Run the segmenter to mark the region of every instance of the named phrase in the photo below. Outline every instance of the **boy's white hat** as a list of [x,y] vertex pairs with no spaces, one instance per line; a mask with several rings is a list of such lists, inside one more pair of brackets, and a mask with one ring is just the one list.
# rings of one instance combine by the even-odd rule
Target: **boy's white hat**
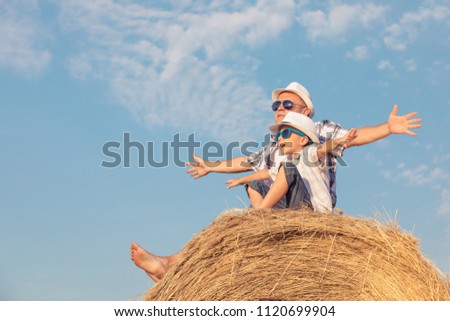
[[316,134],[316,126],[314,122],[308,117],[302,114],[295,112],[288,112],[282,122],[278,124],[273,124],[268,127],[273,134],[277,134],[280,130],[282,126],[289,126],[299,130],[309,137],[311,141],[315,143],[319,143],[319,140]]
[[305,102],[307,106],[310,110],[310,114],[309,116],[311,119],[314,115],[314,107],[310,97],[310,95],[307,89],[303,86],[297,82],[291,82],[286,88],[282,88],[276,89],[272,92],[272,100],[275,101],[277,100],[280,93],[285,92],[291,92],[297,95]]

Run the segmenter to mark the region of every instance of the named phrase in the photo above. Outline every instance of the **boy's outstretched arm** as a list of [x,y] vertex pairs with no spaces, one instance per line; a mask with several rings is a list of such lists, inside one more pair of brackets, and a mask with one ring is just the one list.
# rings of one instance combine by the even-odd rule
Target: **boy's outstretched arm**
[[257,180],[263,180],[271,178],[268,169],[262,169],[264,170],[259,170],[249,175],[239,178],[234,179],[230,179],[226,181],[227,186],[227,190],[233,187],[245,184]]
[[417,114],[417,112],[413,112],[402,116],[397,115],[398,110],[398,106],[396,104],[392,110],[390,114],[387,122],[379,125],[373,126],[368,126],[362,127],[357,130],[357,137],[353,140],[346,144],[346,148],[354,146],[359,146],[371,143],[393,134],[407,134],[413,136],[418,135],[410,129],[416,129],[421,127],[422,118],[414,118]]

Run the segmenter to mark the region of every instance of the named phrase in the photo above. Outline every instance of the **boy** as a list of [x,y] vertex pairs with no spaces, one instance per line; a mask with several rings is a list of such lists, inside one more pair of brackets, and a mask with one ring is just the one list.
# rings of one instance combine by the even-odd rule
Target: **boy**
[[[291,208],[308,207],[314,210],[324,212],[332,212],[332,202],[328,187],[329,183],[328,170],[325,163],[325,156],[339,145],[347,143],[356,137],[356,130],[352,129],[341,139],[331,141],[323,145],[319,145],[319,140],[315,132],[317,127],[310,118],[300,113],[288,112],[281,123],[271,125],[269,129],[275,136],[280,152],[275,155],[274,164],[269,170],[262,170],[238,179],[231,179],[226,182],[229,188],[239,185],[246,184],[248,193],[252,207],[257,208]],[[274,183],[269,187],[261,181],[271,177]]]

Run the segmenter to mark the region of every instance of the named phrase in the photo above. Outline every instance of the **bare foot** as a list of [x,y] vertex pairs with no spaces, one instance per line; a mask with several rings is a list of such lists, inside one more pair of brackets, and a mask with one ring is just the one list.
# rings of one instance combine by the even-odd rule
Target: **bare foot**
[[164,276],[171,264],[169,263],[171,262],[170,257],[161,257],[153,254],[140,247],[137,243],[133,242],[130,247],[130,258],[137,266],[145,271],[153,281],[157,282]]

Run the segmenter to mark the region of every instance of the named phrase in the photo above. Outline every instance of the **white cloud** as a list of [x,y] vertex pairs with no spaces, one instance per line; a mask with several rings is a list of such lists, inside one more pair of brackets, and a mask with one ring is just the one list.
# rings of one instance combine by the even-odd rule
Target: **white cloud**
[[297,20],[302,26],[306,28],[308,38],[313,41],[326,40],[341,40],[346,33],[357,28],[369,28],[372,24],[383,20],[388,9],[387,6],[377,5],[369,3],[367,4],[356,4],[352,5],[335,2],[331,2],[328,13],[321,10],[311,11],[307,11],[301,14]]
[[443,26],[448,28],[448,20],[450,17],[450,8],[443,6],[436,6],[431,8],[421,7],[417,11],[404,13],[401,17],[398,23],[391,24],[384,29],[384,42],[387,47],[393,50],[406,50],[407,46],[416,40],[421,31],[425,29],[430,22],[443,23],[447,22],[447,26]]
[[417,67],[415,60],[413,58],[405,61],[404,60],[405,69],[408,71],[414,71],[418,68]]
[[51,60],[51,53],[47,50],[43,49],[38,46],[38,40],[42,39],[43,30],[36,21],[35,16],[39,16],[39,9],[36,1],[29,0],[20,2],[10,2],[4,1],[0,2],[0,67],[6,68],[10,68],[26,76],[32,76],[40,73],[47,68]]
[[[269,104],[269,93],[263,92],[254,79],[259,62],[244,52],[267,43],[288,27],[294,18],[293,1],[275,2],[262,0],[250,5],[238,0],[230,4],[223,1],[219,7],[215,1],[208,5],[185,1],[180,9],[177,1],[171,10],[104,0],[93,1],[66,1],[61,4],[60,20],[65,29],[86,32],[88,41],[82,46],[90,48],[67,60],[67,65],[72,76],[81,79],[97,77],[108,81],[119,103],[129,109],[138,120],[152,126],[167,124],[176,128],[208,131],[220,137],[234,137],[245,136],[247,131],[264,130],[269,120],[262,116],[264,106]],[[241,125],[252,122],[252,128]]]
[[438,209],[438,215],[448,217],[450,217],[450,191],[449,189],[445,189],[441,191],[441,200],[440,205]]
[[432,185],[437,185],[444,181],[448,180],[450,174],[444,169],[439,167],[431,168],[424,164],[417,167],[409,169],[404,167],[404,163],[400,168],[400,163],[398,168],[402,170],[398,173],[396,178],[404,180],[409,184],[413,186]]
[[450,74],[448,66],[448,62],[445,61],[441,59],[436,59],[438,60],[435,60],[425,68],[426,76],[427,81],[433,86],[444,83],[448,83],[450,80]]
[[387,60],[382,60],[378,63],[377,68],[380,70],[389,70],[393,69],[393,67],[391,63]]
[[346,57],[351,59],[358,60],[363,60],[367,58],[368,56],[368,50],[367,46],[361,45],[359,46],[357,46],[352,50],[348,52],[347,51]]
[[425,164],[420,165],[414,168],[407,168],[405,163],[399,163],[395,170],[383,170],[380,172],[385,179],[396,182],[402,182],[410,186],[419,187],[427,187],[431,188],[439,193],[440,200],[438,210],[438,215],[443,216],[448,216],[450,219],[450,174],[449,170],[441,167],[430,167]]

